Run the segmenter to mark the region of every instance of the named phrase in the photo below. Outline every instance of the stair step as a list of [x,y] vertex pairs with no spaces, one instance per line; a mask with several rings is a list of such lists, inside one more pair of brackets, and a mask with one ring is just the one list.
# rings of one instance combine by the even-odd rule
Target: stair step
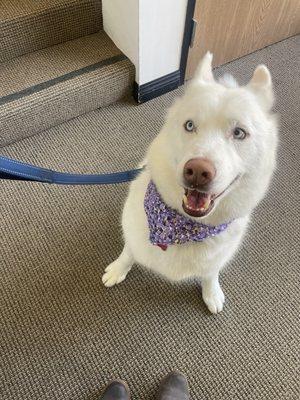
[[131,92],[134,78],[134,67],[129,60],[125,57],[104,32],[101,31],[95,34],[84,37],[32,53],[24,55],[18,58],[0,64],[0,147],[29,136],[92,110],[115,102]]
[[102,9],[101,0],[52,0],[42,1],[34,0],[4,0],[0,2],[0,62],[8,60],[19,56],[28,53],[60,43],[71,40],[97,32],[102,28]]

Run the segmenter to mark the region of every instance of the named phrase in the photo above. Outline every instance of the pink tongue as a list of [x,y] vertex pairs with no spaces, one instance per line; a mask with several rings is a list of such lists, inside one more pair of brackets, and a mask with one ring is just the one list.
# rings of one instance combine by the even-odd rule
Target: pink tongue
[[199,192],[195,190],[191,191],[189,189],[187,196],[187,200],[188,206],[194,209],[201,208],[203,208],[205,204],[208,197],[208,195],[203,193],[199,193]]

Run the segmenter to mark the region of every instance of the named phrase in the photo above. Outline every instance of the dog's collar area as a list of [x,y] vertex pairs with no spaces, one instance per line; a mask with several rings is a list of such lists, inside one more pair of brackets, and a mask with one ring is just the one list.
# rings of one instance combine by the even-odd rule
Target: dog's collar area
[[158,246],[163,250],[167,250],[168,245],[181,244],[189,242],[202,242],[207,238],[216,236],[226,230],[229,225],[232,221],[215,226],[207,225],[193,220],[181,214],[164,203],[153,181],[150,181],[147,188],[144,201],[144,208],[147,216],[150,234],[150,242],[154,245]]

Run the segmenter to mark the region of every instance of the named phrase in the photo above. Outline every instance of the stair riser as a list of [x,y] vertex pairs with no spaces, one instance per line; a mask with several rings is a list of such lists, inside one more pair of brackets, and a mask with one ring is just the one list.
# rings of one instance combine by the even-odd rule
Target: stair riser
[[96,0],[88,0],[84,1],[76,2],[71,1],[65,5],[54,9],[50,9],[39,14],[26,16],[6,21],[0,22],[0,58],[1,62],[44,48],[97,32],[102,28],[102,19],[101,2]]
[[116,73],[116,64],[108,66],[105,70],[105,76],[103,76],[103,70],[100,69],[55,85],[47,89],[5,104],[0,107],[0,124],[1,128],[0,141],[0,148],[22,139],[33,135],[77,116],[107,105],[117,101],[131,93],[134,76],[134,69],[131,63],[127,59],[117,63],[118,68]]

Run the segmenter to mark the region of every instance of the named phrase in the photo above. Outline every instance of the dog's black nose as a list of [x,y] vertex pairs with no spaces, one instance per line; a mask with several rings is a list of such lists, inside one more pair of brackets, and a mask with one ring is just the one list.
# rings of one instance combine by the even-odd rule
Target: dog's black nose
[[183,173],[185,184],[189,187],[193,188],[200,189],[209,184],[214,178],[216,174],[215,168],[212,162],[207,159],[203,158],[195,158],[190,160],[185,164]]

